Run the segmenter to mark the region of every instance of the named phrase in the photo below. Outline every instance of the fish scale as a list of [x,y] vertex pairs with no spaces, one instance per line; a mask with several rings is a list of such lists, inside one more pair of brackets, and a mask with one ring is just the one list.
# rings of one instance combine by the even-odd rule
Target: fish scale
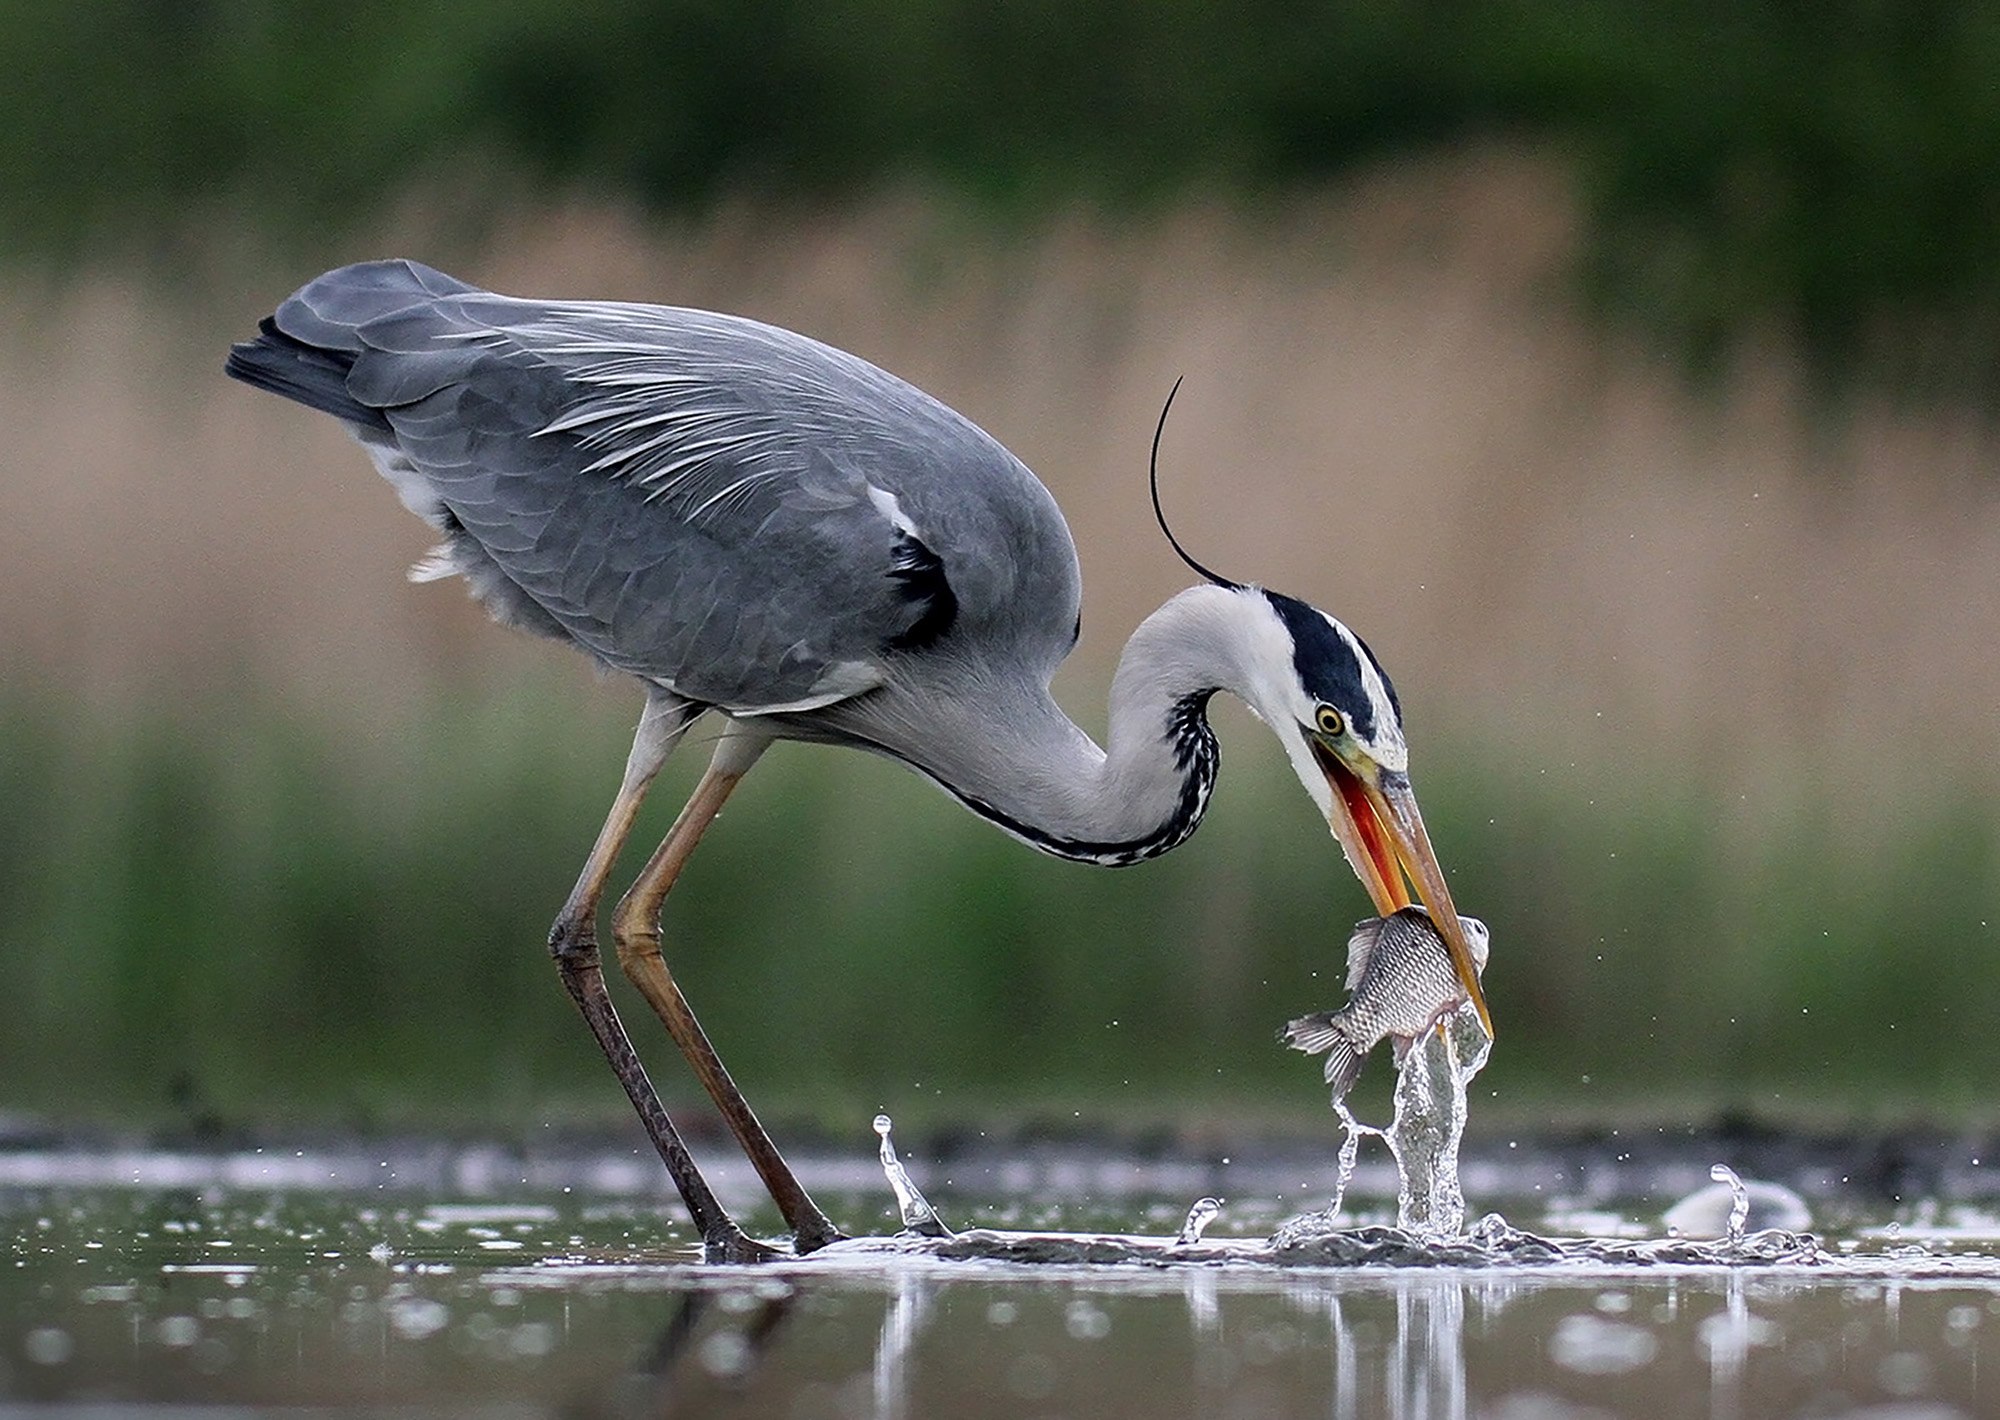
[[[1385,1038],[1393,1039],[1398,1062],[1414,1040],[1468,1000],[1445,945],[1424,907],[1411,905],[1385,917],[1370,918],[1357,923],[1348,945],[1347,1004],[1336,1010],[1315,1013],[1291,1021],[1279,1035],[1284,1044],[1308,1054],[1327,1053],[1324,1076],[1336,1099],[1347,1095],[1359,1075],[1365,1056]],[[1484,923],[1473,917],[1460,917],[1476,968],[1483,975],[1490,935]]]

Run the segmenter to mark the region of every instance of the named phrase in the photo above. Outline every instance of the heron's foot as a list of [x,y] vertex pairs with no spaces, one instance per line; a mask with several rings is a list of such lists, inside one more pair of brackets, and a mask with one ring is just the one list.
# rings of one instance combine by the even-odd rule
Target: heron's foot
[[821,1214],[815,1226],[800,1230],[794,1237],[794,1246],[798,1255],[803,1256],[818,1250],[832,1243],[849,1240],[847,1236]]
[[772,1261],[793,1255],[751,1238],[732,1222],[726,1221],[710,1230],[703,1240],[704,1261],[711,1264],[752,1264]]

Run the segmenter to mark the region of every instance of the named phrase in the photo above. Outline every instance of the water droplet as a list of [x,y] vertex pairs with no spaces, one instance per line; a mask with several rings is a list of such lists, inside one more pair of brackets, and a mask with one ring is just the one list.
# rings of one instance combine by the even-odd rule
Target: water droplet
[[1199,1243],[1205,1230],[1222,1209],[1222,1200],[1212,1197],[1203,1197],[1195,1202],[1189,1209],[1176,1240],[1177,1245],[1190,1245]]
[[890,1135],[892,1126],[891,1118],[885,1113],[875,1116],[873,1127],[880,1139],[879,1158],[897,1203],[903,1229],[934,1237],[950,1237],[953,1233],[942,1221],[914,1183],[897,1157]]
[[1717,1163],[1709,1171],[1713,1181],[1727,1185],[1731,1192],[1732,1202],[1726,1225],[1726,1242],[1731,1248],[1742,1245],[1749,1206],[1748,1191],[1739,1176],[1725,1164]]

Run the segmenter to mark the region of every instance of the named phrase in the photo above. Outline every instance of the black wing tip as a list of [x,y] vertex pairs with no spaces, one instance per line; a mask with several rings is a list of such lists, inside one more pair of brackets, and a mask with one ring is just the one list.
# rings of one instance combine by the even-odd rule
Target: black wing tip
[[1160,497],[1158,475],[1158,461],[1160,445],[1169,412],[1185,375],[1177,377],[1163,405],[1153,436],[1149,461],[1149,481],[1152,505],[1158,524],[1173,550],[1187,566],[1212,584],[1231,590],[1243,590],[1243,584],[1222,576],[1193,558],[1180,543],[1165,519]]
[[356,425],[378,429],[390,427],[383,412],[353,397],[347,378],[365,346],[357,331],[370,322],[426,302],[474,293],[480,289],[407,257],[356,262],[326,271],[299,288],[259,323],[259,337],[233,346],[223,366],[226,375]]
[[387,429],[387,421],[382,412],[358,401],[349,393],[346,381],[354,356],[342,351],[329,350],[295,339],[279,329],[273,316],[260,320],[257,338],[231,345],[222,370],[229,377],[356,425]]

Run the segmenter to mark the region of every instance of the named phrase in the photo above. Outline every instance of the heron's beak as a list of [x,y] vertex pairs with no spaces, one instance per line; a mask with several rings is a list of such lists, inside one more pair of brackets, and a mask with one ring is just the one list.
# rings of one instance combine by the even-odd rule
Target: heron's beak
[[1379,913],[1385,917],[1412,902],[1411,888],[1427,909],[1449,952],[1454,969],[1489,1039],[1495,1031],[1460,919],[1432,847],[1407,775],[1369,767],[1373,774],[1352,770],[1331,748],[1308,735],[1314,755],[1332,790],[1330,826]]

